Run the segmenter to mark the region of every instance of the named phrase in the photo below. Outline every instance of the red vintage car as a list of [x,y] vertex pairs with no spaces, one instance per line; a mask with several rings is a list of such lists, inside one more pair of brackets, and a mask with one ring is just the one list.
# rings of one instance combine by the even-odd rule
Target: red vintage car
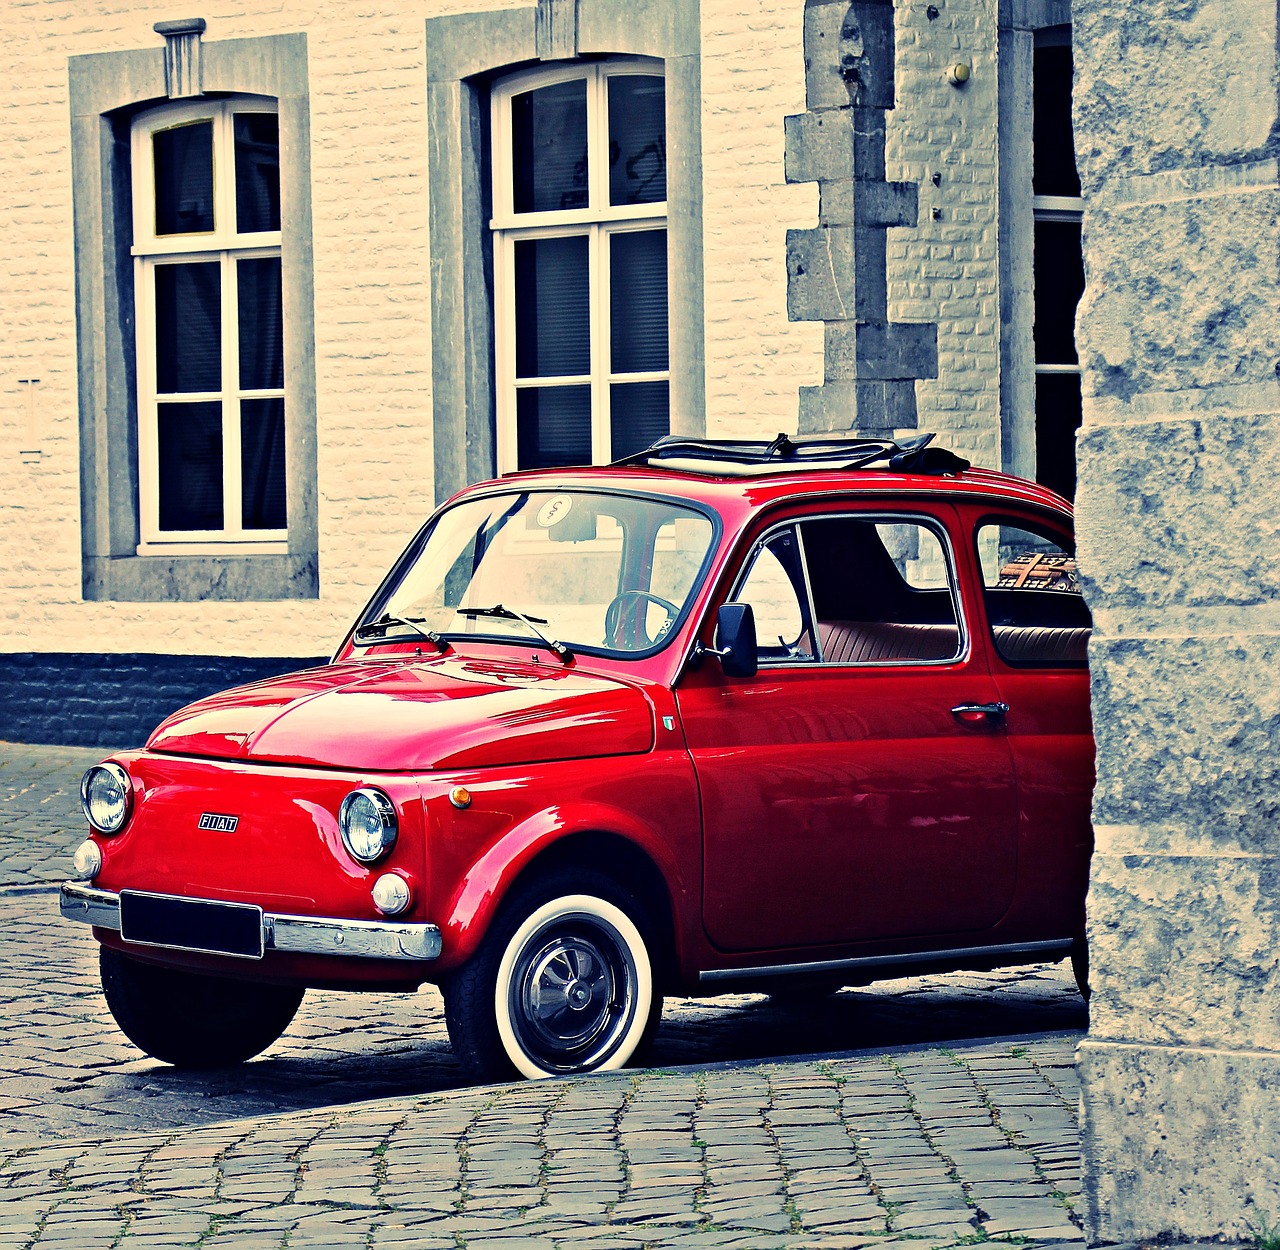
[[655,1030],[664,994],[827,989],[909,974],[1075,957],[1081,980],[1093,769],[1086,661],[1089,617],[1077,585],[1069,504],[1038,485],[977,469],[933,445],[781,437],[769,444],[666,439],[622,465],[525,472],[469,488],[441,507],[410,543],[328,665],[227,691],[170,715],[140,751],[120,753],[86,773],[81,793],[92,830],[62,891],[62,914],[94,925],[106,998],[119,1026],[145,1052],[176,1065],[240,1062],[270,1045],[290,1023],[306,986],[402,991],[437,982],[457,1057],[477,1077],[542,1076],[621,1067]]

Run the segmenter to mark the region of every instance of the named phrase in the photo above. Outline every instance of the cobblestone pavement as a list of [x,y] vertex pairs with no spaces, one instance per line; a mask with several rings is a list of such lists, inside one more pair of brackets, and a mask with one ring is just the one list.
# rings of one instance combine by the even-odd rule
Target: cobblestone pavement
[[114,1139],[42,1146],[10,1154],[0,1162],[0,1248],[73,1246],[78,1250],[180,1246],[233,1250],[414,1246],[426,1250],[513,1250],[748,1247],[752,1249],[889,1247],[904,1238],[917,1250],[991,1238],[1080,1243],[1069,1205],[1079,1192],[1072,1038],[679,1071],[648,1071],[470,1090]]
[[85,837],[86,827],[79,800],[79,780],[85,769],[104,758],[108,752],[95,748],[32,746],[0,742],[0,880],[6,885],[64,880],[70,855]]
[[[76,794],[79,772],[102,752],[0,745],[0,1003],[0,1250],[34,1247],[320,1247],[324,1246],[521,1247],[881,1247],[907,1237],[921,1250],[968,1239],[1027,1237],[1039,1243],[1080,1239],[1067,1208],[1077,1190],[1072,1052],[1086,1013],[1064,966],[1046,966],[880,983],[799,1006],[752,995],[668,1002],[650,1071],[496,1088],[460,1089],[434,989],[407,996],[310,992],[294,1025],[262,1059],[221,1073],[182,1074],[140,1056],[114,1028],[98,988],[94,942],[86,927],[61,920],[51,887],[83,833]],[[1000,1035],[1016,1039],[927,1049],[929,1041]]]

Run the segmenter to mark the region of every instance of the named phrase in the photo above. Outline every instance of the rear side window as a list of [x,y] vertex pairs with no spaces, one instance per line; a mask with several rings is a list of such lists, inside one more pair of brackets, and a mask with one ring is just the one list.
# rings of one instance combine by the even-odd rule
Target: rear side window
[[996,651],[1006,663],[1016,666],[1084,666],[1092,621],[1080,591],[1074,548],[1065,536],[1025,524],[989,521],[980,525],[976,533],[977,551],[982,572],[986,609]]

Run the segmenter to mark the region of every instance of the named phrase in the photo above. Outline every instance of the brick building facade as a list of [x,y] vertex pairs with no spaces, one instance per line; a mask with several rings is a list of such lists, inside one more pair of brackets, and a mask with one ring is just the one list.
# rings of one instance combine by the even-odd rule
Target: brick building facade
[[[170,707],[215,686],[325,655],[434,501],[527,455],[515,429],[541,400],[543,431],[590,420],[595,458],[608,458],[608,440],[665,429],[739,437],[806,428],[929,429],[975,461],[1070,487],[1073,416],[1056,407],[1037,444],[1037,385],[1056,368],[1071,389],[1072,262],[1033,283],[1038,217],[1058,215],[1079,240],[1069,197],[1043,195],[1041,163],[1070,167],[1068,0],[946,0],[937,4],[706,0],[548,0],[520,7],[470,0],[352,6],[315,0],[256,5],[205,3],[189,17],[134,0],[109,6],[42,0],[0,13],[5,176],[0,189],[10,259],[0,275],[0,414],[7,450],[0,460],[1,737],[88,742],[133,740]],[[548,304],[514,314],[555,319],[555,247],[526,221],[620,246],[666,232],[665,353],[611,374],[598,342],[578,390],[504,381],[512,277],[534,253]],[[495,100],[572,94],[583,77],[598,94],[656,81],[665,101],[662,202],[641,191],[634,221],[560,197],[558,216],[495,212],[495,178],[541,122],[503,120]],[[211,205],[246,196],[249,177],[278,179],[279,203],[249,224],[160,218],[193,211],[194,146],[175,134],[208,116]],[[873,112],[883,120],[883,157],[857,156],[838,128]],[[1038,365],[1036,302],[1054,304],[1061,358]],[[888,85],[885,98],[855,100],[845,53]],[[191,353],[220,324],[223,365]],[[830,289],[796,270],[810,254],[825,257]],[[249,174],[250,134],[266,135],[265,173]],[[634,304],[661,279],[635,276]],[[857,285],[856,310],[838,303]]]

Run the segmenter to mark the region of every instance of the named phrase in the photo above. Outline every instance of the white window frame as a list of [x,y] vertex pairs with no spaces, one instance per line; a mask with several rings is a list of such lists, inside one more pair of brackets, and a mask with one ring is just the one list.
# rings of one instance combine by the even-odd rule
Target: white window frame
[[[611,305],[609,247],[613,234],[663,228],[670,257],[667,201],[638,205],[610,205],[607,106],[608,79],[623,74],[666,78],[663,61],[649,58],[621,58],[522,72],[503,80],[492,89],[492,158],[494,298],[496,457],[499,474],[518,469],[516,396],[519,389],[590,385],[592,463],[606,463],[612,459],[611,383],[670,381],[670,370],[617,373],[611,371]],[[515,244],[519,240],[584,236],[588,242],[588,283],[590,307],[590,372],[560,377],[517,378],[516,373]],[[514,207],[511,101],[516,94],[577,79],[587,81],[588,205],[583,209],[516,213]],[[668,338],[670,333],[670,308],[668,303]]]
[[[281,231],[237,233],[233,115],[278,112],[276,100],[253,95],[156,107],[138,116],[132,127],[133,240],[138,414],[140,555],[215,554],[288,554],[288,529],[245,529],[242,524],[241,399],[284,399],[285,388],[241,390],[239,386],[238,260],[281,257]],[[221,276],[221,388],[220,392],[164,394],[157,393],[155,270],[163,263],[218,262]],[[159,522],[160,487],[158,406],[168,402],[220,402],[222,417],[223,529],[163,531]],[[152,137],[160,131],[205,120],[213,122],[214,231],[160,236],[155,233],[155,187]]]

